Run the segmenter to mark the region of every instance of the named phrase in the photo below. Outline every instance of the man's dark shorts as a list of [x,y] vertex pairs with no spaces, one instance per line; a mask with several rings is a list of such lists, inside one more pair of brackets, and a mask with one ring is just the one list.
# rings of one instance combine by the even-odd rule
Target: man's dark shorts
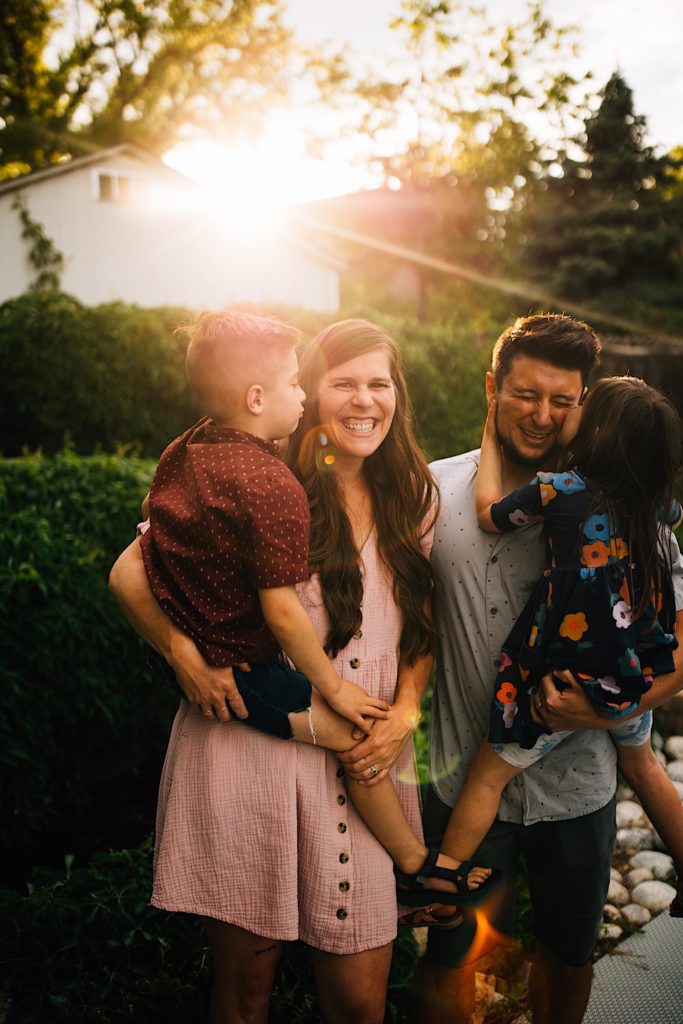
[[[609,885],[611,860],[616,833],[615,802],[613,798],[604,808],[577,818],[540,822],[527,826],[496,820],[472,859],[473,864],[501,868],[506,881],[481,908],[490,924],[505,936],[513,936],[517,861],[520,852],[526,859],[535,935],[558,959],[569,966],[580,967],[589,961],[596,941]],[[464,924],[453,930],[429,931],[428,954],[432,962],[444,968],[462,966],[478,959],[492,948],[493,935],[482,949],[475,914],[466,913]],[[430,845],[439,843],[451,811],[430,789],[427,796],[424,819],[425,834]]]
[[[258,730],[283,739],[290,739],[292,735],[288,714],[302,711],[310,707],[312,694],[311,684],[305,676],[296,670],[275,661],[261,665],[251,665],[251,671],[243,671],[236,666],[232,668],[237,688],[247,708],[248,718],[239,721]],[[163,681],[172,686],[184,700],[184,694],[171,667],[153,648],[147,648],[147,662],[153,672]]]

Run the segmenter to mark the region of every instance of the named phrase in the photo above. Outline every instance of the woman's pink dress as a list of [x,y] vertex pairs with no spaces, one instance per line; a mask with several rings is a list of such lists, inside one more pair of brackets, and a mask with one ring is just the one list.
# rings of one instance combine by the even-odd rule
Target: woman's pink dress
[[[318,747],[273,738],[235,722],[225,724],[209,720],[183,701],[175,718],[161,781],[157,820],[153,904],[159,908],[213,917],[271,939],[304,941],[321,950],[337,954],[355,953],[385,945],[396,937],[397,908],[391,860],[355,812],[348,799],[344,779],[335,755]],[[390,575],[378,556],[374,530],[363,549],[364,589],[362,628],[333,662],[339,674],[390,702],[395,696],[401,617],[393,598]],[[393,774],[403,809],[415,834],[422,836],[414,753],[410,745],[399,758]],[[315,577],[296,589],[321,638],[326,634],[327,619]]]

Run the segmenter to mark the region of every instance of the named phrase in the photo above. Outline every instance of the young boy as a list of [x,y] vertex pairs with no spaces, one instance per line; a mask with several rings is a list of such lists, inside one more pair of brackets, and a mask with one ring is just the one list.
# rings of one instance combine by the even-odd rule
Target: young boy
[[[309,508],[304,490],[280,458],[274,441],[292,434],[302,414],[305,395],[298,383],[297,330],[281,321],[235,312],[206,312],[191,329],[186,365],[188,382],[207,416],[170,444],[160,458],[149,496],[149,527],[140,539],[145,568],[153,594],[170,619],[193,639],[206,661],[213,666],[231,667],[249,714],[244,723],[284,739],[293,736],[289,716],[306,710],[313,743],[315,724],[311,716],[311,683],[333,709],[367,733],[370,728],[367,718],[386,717],[387,704],[337,676],[296,596],[294,584],[308,579]],[[152,650],[149,662],[160,675],[175,680],[169,665]],[[301,672],[293,671],[278,661],[282,647]],[[238,664],[247,662],[252,671],[239,670]]]

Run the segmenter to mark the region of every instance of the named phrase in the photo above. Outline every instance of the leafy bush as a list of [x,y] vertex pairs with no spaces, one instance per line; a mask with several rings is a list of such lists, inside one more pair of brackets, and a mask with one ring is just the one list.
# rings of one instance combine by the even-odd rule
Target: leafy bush
[[[185,383],[184,366],[185,339],[173,336],[174,327],[195,317],[188,310],[170,309],[147,310],[118,303],[89,308],[67,295],[55,292],[21,296],[0,306],[0,356],[4,370],[0,380],[0,424],[2,451],[11,457],[36,448],[55,454],[67,441],[80,453],[115,450],[122,445],[133,444],[143,453],[157,458],[168,442],[198,418],[200,412]],[[474,446],[478,441],[484,410],[483,374],[487,353],[497,331],[486,320],[483,328],[470,317],[435,326],[354,309],[339,316],[364,315],[387,326],[401,346],[422,442],[432,457],[442,457]],[[291,320],[310,339],[330,318],[304,310],[260,310]]]
[[[149,905],[151,885],[151,844],[148,840],[139,849],[96,855],[86,869],[38,872],[27,896],[0,889],[0,916],[7,924],[0,934],[0,965],[3,987],[10,999],[9,1024],[177,1024],[197,1024],[206,1020],[210,971],[205,940],[199,921],[187,915],[159,911]],[[313,991],[312,973],[306,948],[299,943],[286,946],[273,999],[270,1019],[275,1024],[313,1024],[321,1018]],[[402,994],[416,962],[416,948],[413,934],[404,929],[396,944],[389,986],[389,1020],[398,1021]]]
[[0,425],[2,450],[8,455],[19,455],[23,449],[41,448],[52,454],[69,440],[77,451],[89,453],[99,446],[111,452],[123,443],[138,442],[144,452],[156,457],[167,443],[198,417],[198,409],[184,382],[184,340],[173,336],[173,328],[192,317],[184,310],[145,310],[118,303],[88,308],[69,296],[54,292],[20,296],[0,306],[0,356],[4,370],[0,382]]
[[3,709],[0,718],[0,769],[4,779],[0,794],[0,847],[15,852],[26,849],[32,838],[51,823],[85,811],[99,783],[140,760],[154,742],[163,743],[174,702],[170,694],[151,683],[143,663],[140,644],[122,618],[106,586],[108,571],[116,556],[132,538],[142,496],[148,488],[153,466],[146,461],[102,455],[86,458],[65,454],[52,458],[40,456],[0,460],[0,599],[4,622],[0,637],[0,673]]

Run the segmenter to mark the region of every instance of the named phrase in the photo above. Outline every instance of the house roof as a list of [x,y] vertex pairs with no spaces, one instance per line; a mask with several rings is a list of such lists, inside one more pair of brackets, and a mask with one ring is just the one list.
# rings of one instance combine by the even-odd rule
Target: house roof
[[158,172],[173,178],[189,187],[201,188],[197,183],[185,175],[172,169],[156,156],[132,144],[126,143],[104,149],[96,149],[91,153],[83,156],[65,160],[47,167],[4,182],[0,184],[0,195],[31,186],[35,183],[93,165],[99,164],[125,154],[133,157],[152,166]]

